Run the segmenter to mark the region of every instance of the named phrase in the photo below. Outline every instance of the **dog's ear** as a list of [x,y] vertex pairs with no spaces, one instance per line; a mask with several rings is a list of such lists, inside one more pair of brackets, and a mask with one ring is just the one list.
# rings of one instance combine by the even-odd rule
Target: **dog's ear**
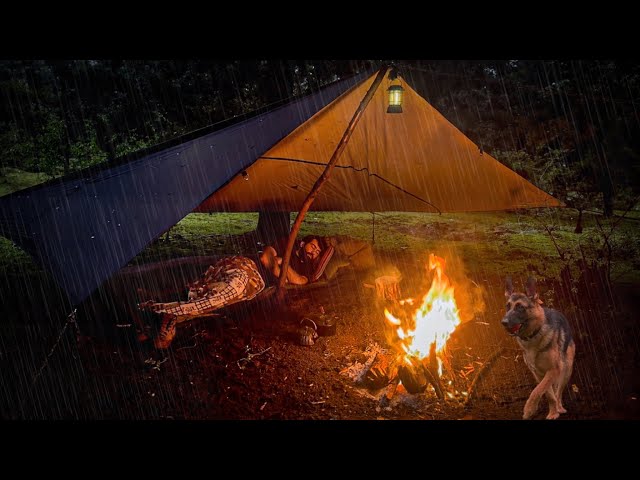
[[513,285],[511,276],[507,276],[506,278],[505,291],[505,297],[508,298],[512,295],[514,288],[513,290]]
[[526,293],[532,300],[537,301],[538,299],[538,295],[536,292],[536,281],[534,277],[530,276],[527,281],[526,286]]

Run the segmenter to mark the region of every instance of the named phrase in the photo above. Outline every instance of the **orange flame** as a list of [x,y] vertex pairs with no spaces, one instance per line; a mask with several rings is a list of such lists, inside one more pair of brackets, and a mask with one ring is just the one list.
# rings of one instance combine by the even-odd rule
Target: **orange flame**
[[[392,326],[397,327],[396,332],[402,350],[405,354],[404,361],[411,365],[411,357],[421,359],[428,357],[431,346],[435,341],[436,356],[441,354],[451,334],[461,322],[454,294],[454,290],[444,272],[445,260],[431,253],[429,257],[429,270],[435,270],[435,275],[430,288],[414,316],[415,324],[413,329],[394,316],[386,308],[384,313],[387,320]],[[413,304],[408,299],[402,302]],[[441,361],[438,365],[441,369]]]

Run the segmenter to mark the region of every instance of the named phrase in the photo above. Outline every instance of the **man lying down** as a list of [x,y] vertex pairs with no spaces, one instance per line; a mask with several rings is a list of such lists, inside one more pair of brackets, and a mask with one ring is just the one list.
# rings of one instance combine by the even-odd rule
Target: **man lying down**
[[[266,289],[267,284],[274,285],[279,277],[283,254],[288,238],[284,237],[265,249],[260,256],[259,266],[250,258],[242,256],[234,256],[223,258],[207,269],[202,277],[188,285],[187,301],[165,302],[148,301],[138,304],[139,310],[151,312],[161,315],[160,329],[154,340],[154,346],[158,349],[168,349],[175,336],[177,324],[239,302],[252,300]],[[373,266],[373,253],[369,243],[343,236],[333,237],[325,237],[310,235],[296,241],[290,261],[286,282],[293,285],[304,285],[318,282],[322,278],[330,280],[334,277],[338,269],[352,264],[357,268]],[[143,334],[140,339],[145,340],[147,334]]]

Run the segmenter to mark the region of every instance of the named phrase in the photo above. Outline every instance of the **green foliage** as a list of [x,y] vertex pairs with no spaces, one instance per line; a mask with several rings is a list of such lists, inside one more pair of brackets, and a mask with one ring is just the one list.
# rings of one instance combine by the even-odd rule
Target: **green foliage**
[[20,129],[13,123],[4,123],[0,129],[0,148],[5,154],[0,156],[0,168],[8,166],[14,167],[23,166],[27,166],[32,167],[33,159],[35,155],[35,146],[30,136],[24,130]]
[[42,274],[41,270],[36,265],[32,258],[28,254],[18,247],[12,242],[4,237],[0,237],[0,274],[5,275],[9,274],[14,275],[33,275]]
[[24,171],[10,167],[0,168],[0,196],[9,194],[44,182],[48,180],[48,175],[41,173],[24,172]]
[[128,154],[133,153],[152,145],[152,143],[134,133],[132,133],[124,139],[118,142],[115,152],[117,158]]
[[70,170],[79,170],[103,162],[107,157],[106,153],[98,146],[97,139],[97,135],[95,129],[92,124],[86,121],[85,130],[87,135],[85,138],[75,142],[71,145],[70,152]]

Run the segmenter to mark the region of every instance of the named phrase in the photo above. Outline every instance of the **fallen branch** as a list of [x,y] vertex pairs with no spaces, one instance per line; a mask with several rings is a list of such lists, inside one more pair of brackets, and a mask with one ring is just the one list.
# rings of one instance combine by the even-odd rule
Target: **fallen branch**
[[269,347],[264,350],[258,353],[248,353],[248,356],[240,359],[237,362],[237,364],[240,369],[244,369],[246,365],[241,365],[241,362],[245,362],[245,364],[249,362],[255,357],[263,354],[272,348],[270,347]]
[[[189,349],[194,348],[198,345],[198,341],[194,341],[194,344],[189,346],[185,346],[177,349],[176,352],[186,349]],[[207,331],[203,330],[199,332],[198,332],[190,338],[193,339],[195,339],[200,336],[202,336],[206,334],[206,332]]]
[[508,347],[503,346],[489,356],[489,357],[484,363],[481,369],[476,374],[472,383],[468,390],[468,394],[464,404],[464,408],[467,409],[469,408],[475,392],[480,381],[485,373],[488,372],[493,365],[495,361]]
[[153,357],[146,359],[144,363],[151,366],[151,368],[156,370],[160,370],[160,365],[161,365],[168,360],[168,357],[163,358],[165,359],[159,360],[155,360]]

